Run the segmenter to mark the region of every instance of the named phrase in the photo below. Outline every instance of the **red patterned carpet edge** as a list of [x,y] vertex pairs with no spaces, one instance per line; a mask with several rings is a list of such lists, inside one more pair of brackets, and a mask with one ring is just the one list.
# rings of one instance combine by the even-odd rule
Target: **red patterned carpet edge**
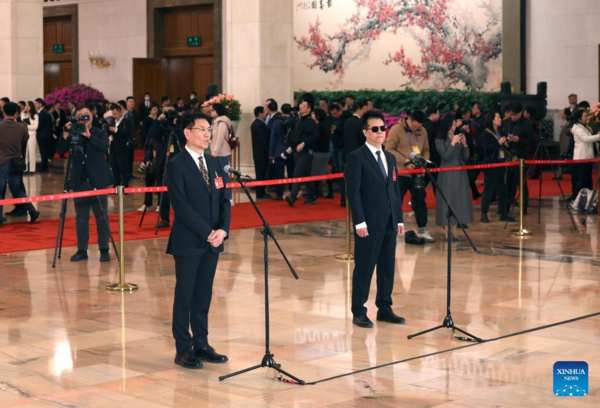
[[[285,201],[262,201],[257,204],[268,222],[274,226],[345,218],[345,209],[340,207],[340,197],[338,193],[334,199],[320,199],[316,205],[303,206],[304,199],[299,199],[296,203],[296,207],[290,208]],[[59,219],[45,219],[32,224],[24,222],[9,222],[0,227],[0,253],[8,253],[53,248],[55,245]],[[156,220],[156,212],[147,212],[142,228],[138,228],[141,213],[133,212],[125,214],[125,236],[127,241],[165,237],[169,235],[170,229],[159,229],[158,235],[154,235],[154,227]],[[235,204],[232,210],[232,220],[231,229],[237,229],[256,228],[261,226],[260,220],[249,203]],[[64,248],[76,246],[76,240],[75,221],[73,217],[67,217],[65,225],[65,231],[63,243]],[[552,179],[552,173],[544,173],[542,197],[555,196],[561,194],[556,182]],[[113,213],[109,217],[114,238],[118,242],[118,215]],[[539,189],[539,180],[529,180],[530,199],[537,198]],[[97,240],[95,224],[95,218],[90,216],[90,244],[96,244]],[[429,209],[435,209],[435,198],[432,189],[427,187],[427,205]],[[565,175],[562,184],[565,194],[570,195],[571,189],[569,176]],[[410,199],[407,194],[404,201],[403,210],[407,212],[412,211],[408,203]],[[43,203],[38,209],[43,213]],[[11,211],[7,205],[4,211]],[[482,190],[482,184],[477,185]],[[473,202],[480,203],[480,199]]]

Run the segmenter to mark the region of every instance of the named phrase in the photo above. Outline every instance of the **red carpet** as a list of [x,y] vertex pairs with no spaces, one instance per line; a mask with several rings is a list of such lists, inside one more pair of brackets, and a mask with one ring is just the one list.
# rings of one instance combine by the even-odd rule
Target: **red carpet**
[[[258,205],[268,222],[272,225],[282,225],[345,218],[345,210],[339,206],[339,194],[334,200],[320,199],[316,205],[302,206],[303,198],[298,201],[295,208],[290,208],[285,201],[262,201]],[[7,222],[0,230],[0,253],[5,253],[52,248],[55,244],[59,219],[49,219],[39,221],[33,224],[22,222],[15,223]],[[141,228],[137,228],[142,213],[133,212],[125,214],[125,236],[127,241],[154,238],[154,226],[156,219],[156,212],[148,212]],[[231,229],[257,228],[261,226],[260,220],[249,203],[236,204],[232,209],[232,222]],[[71,247],[76,245],[75,221],[71,216],[66,219],[63,247]],[[560,195],[556,181],[552,180],[553,173],[544,173],[542,197]],[[529,180],[530,198],[538,198],[539,180]],[[118,214],[113,214],[109,216],[114,237],[118,242]],[[91,215],[90,222],[90,244],[97,243],[95,220]],[[426,201],[429,209],[435,209],[435,199],[431,187],[429,187]],[[565,194],[570,196],[571,188],[569,175],[565,175],[562,184]],[[165,237],[169,235],[169,229],[163,229],[158,232],[158,237]],[[405,196],[404,211],[412,211],[408,203],[410,198]],[[481,192],[483,188],[482,184],[478,184]],[[43,203],[39,208],[43,214]],[[480,204],[481,200],[477,200],[475,204]]]

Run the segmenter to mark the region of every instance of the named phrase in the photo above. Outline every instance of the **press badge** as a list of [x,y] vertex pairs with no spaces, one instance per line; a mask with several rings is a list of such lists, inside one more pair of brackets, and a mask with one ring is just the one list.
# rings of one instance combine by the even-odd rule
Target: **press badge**
[[170,145],[170,151],[169,149],[170,153],[174,153],[174,145]]
[[394,166],[393,173],[393,182],[396,182],[397,178],[397,171],[395,167]]
[[420,152],[419,146],[415,145],[412,146],[413,152],[414,152],[419,155],[421,155],[421,150]]
[[222,177],[218,177],[218,175],[215,171],[215,176],[216,176],[214,180],[215,186],[216,189],[220,189],[224,188],[224,184],[223,179]]

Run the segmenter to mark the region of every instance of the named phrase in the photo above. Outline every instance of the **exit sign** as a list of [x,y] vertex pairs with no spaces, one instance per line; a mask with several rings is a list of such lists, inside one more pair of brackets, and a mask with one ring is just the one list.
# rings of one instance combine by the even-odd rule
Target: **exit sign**
[[192,36],[194,37],[188,37],[187,42],[187,46],[190,47],[200,47],[200,37],[196,36]]
[[53,47],[53,53],[55,54],[59,54],[64,53],[64,45],[62,44],[54,44]]

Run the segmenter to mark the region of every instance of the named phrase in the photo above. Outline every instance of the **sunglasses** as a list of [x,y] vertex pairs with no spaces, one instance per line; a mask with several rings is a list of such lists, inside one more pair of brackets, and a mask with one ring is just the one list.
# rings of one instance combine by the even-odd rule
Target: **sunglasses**
[[374,126],[366,129],[372,131],[373,133],[377,133],[378,131],[383,132],[385,132],[387,130],[387,126],[383,125],[384,126]]

